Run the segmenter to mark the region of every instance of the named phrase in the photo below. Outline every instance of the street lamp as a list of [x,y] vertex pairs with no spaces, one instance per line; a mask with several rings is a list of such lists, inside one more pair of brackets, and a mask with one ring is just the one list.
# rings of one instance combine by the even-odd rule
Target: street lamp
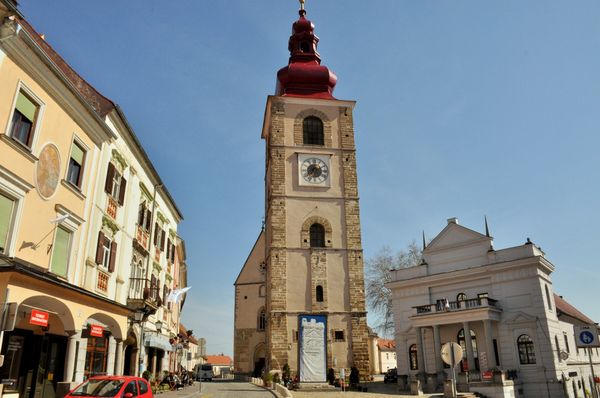
[[138,372],[141,378],[142,370],[140,365],[143,365],[144,357],[144,334],[143,321],[146,316],[146,312],[143,310],[139,310],[134,312],[134,321],[139,324],[140,330],[140,345],[138,349],[138,358],[139,356],[138,365]]
[[157,329],[157,334],[160,334],[162,329],[163,324],[162,323],[160,320],[157,320],[155,323],[156,331]]

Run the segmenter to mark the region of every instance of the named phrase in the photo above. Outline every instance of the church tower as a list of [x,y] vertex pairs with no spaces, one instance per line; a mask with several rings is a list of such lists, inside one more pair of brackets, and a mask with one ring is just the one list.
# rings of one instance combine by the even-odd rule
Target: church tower
[[[305,382],[325,382],[328,368],[358,368],[362,376],[369,375],[368,332],[365,306],[364,281],[353,121],[354,101],[338,100],[332,96],[338,77],[322,63],[317,47],[319,41],[302,5],[289,40],[290,63],[278,72],[276,94],[268,97],[262,133],[266,146],[265,179],[265,226],[236,283],[236,317],[234,353],[235,370],[244,371],[243,361],[256,368],[258,361],[257,355],[264,355],[266,369],[279,370],[286,364]],[[257,343],[256,332],[243,326],[243,318],[247,317],[250,287],[254,282],[259,288],[264,284],[264,306],[248,312],[258,314],[259,327],[264,326],[264,349],[244,346]],[[264,269],[260,278],[256,272],[258,262]]]

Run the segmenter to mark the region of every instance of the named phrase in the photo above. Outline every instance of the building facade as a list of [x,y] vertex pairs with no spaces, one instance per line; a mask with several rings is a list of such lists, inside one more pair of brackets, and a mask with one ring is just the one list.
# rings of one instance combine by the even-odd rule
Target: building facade
[[87,377],[99,374],[136,374],[153,364],[156,372],[169,368],[169,359],[163,365],[151,356],[161,347],[167,352],[173,351],[169,339],[177,335],[181,303],[166,303],[169,291],[185,286],[185,254],[183,242],[177,234],[177,226],[182,216],[118,106],[100,93],[73,70],[26,20],[11,0],[0,0],[0,187],[0,284],[5,322],[0,333],[2,397],[59,395]]
[[[414,267],[392,271],[392,281],[387,284],[392,292],[399,380],[401,388],[408,389],[411,382],[419,380],[427,391],[440,391],[444,380],[449,378],[450,370],[439,354],[443,344],[449,342],[459,343],[463,348],[464,356],[457,370],[459,374],[459,390],[469,390],[496,397],[583,397],[595,387],[586,350],[575,348],[574,325],[594,323],[555,294],[551,274],[555,268],[546,258],[542,250],[528,240],[524,245],[498,250],[494,249],[492,237],[461,226],[453,217],[424,250],[422,264]],[[591,350],[596,374],[600,371],[598,351]],[[491,379],[494,372],[502,375],[507,381]]]
[[294,23],[289,41],[290,63],[279,71],[276,94],[267,99],[262,135],[266,145],[265,180],[265,224],[236,282],[234,365],[236,373],[257,373],[263,370],[281,370],[286,364],[305,382],[324,382],[327,369],[357,367],[364,377],[369,373],[368,338],[364,293],[364,282],[353,122],[354,101],[336,100],[332,94],[337,78],[328,68],[320,64],[320,56],[317,50],[318,37],[314,34],[314,25],[305,18],[306,11],[302,9],[298,20]]

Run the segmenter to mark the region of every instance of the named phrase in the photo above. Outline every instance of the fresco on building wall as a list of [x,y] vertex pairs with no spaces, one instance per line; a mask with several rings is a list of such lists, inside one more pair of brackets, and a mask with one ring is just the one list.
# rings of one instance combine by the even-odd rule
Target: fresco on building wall
[[38,191],[43,198],[50,198],[55,192],[59,182],[60,166],[60,157],[58,149],[52,144],[48,144],[41,150],[36,168],[36,184]]

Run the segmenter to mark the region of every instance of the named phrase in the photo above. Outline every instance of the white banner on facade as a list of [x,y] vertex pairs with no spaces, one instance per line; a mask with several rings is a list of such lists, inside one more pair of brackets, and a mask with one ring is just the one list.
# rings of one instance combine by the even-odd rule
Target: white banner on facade
[[326,382],[326,317],[322,316],[301,316],[300,319],[300,379],[301,382]]

